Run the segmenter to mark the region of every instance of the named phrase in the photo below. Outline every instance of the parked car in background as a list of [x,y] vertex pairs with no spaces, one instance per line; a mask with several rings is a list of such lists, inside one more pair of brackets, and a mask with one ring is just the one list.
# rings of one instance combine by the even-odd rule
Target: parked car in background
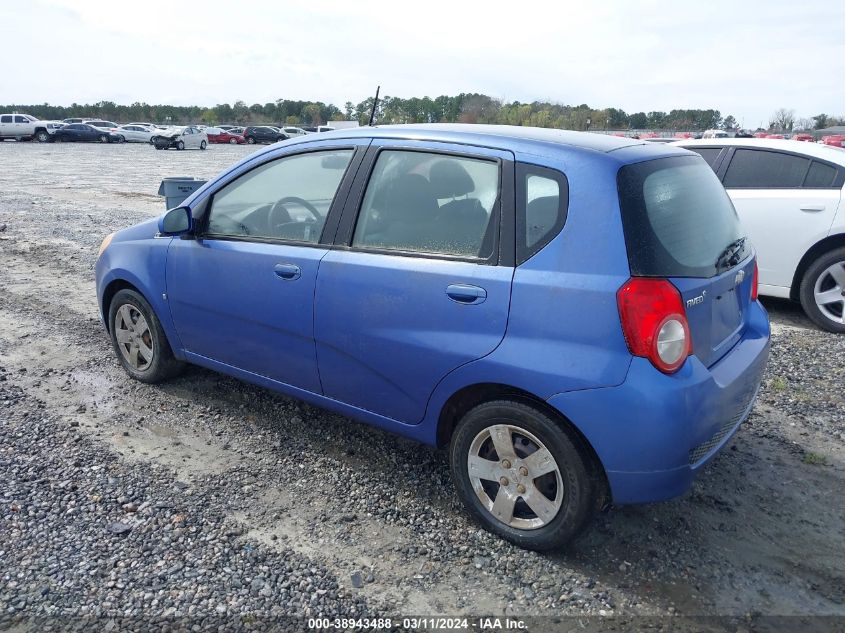
[[653,143],[669,143],[677,141],[677,138],[665,137],[648,137],[641,140]]
[[191,149],[197,149],[206,150],[208,143],[208,138],[206,133],[193,126],[175,126],[156,132],[151,139],[151,143],[159,150],[173,148],[178,150]]
[[288,135],[270,126],[249,126],[244,129],[243,136],[246,142],[250,144],[261,143],[274,143],[279,141],[289,139]]
[[243,135],[245,128],[240,126],[236,126],[228,129],[227,131],[232,134]]
[[729,137],[728,133],[723,130],[712,129],[708,129],[702,134],[701,138],[705,139],[712,138],[727,138]]
[[286,126],[282,128],[281,127],[281,131],[288,135],[289,137],[302,136],[308,133],[303,129],[299,127],[293,126]]
[[821,139],[821,143],[825,145],[837,147],[845,147],[845,135],[828,135],[830,136],[825,136]]
[[334,131],[334,128],[327,126],[303,126],[301,129],[307,133],[320,133],[325,132]]
[[766,139],[715,139],[697,142],[685,141],[676,144],[701,154],[721,179],[758,254],[760,294],[800,301],[805,312],[817,325],[831,332],[845,333],[845,204],[842,200],[845,183],[845,152],[813,143],[794,143],[788,140]]
[[103,143],[120,142],[120,138],[108,129],[102,129],[86,123],[76,123],[66,125],[61,128],[56,130],[52,137],[55,142],[98,142]]
[[782,140],[785,138],[783,134],[768,134],[764,137],[768,139]]
[[139,126],[151,129],[156,129],[156,125],[152,123],[144,122],[133,122],[126,125],[128,125]]
[[81,118],[67,118],[62,120],[63,123],[67,124],[76,123],[80,123],[84,122],[85,119]]
[[0,114],[0,141],[5,139],[26,140],[34,139],[40,142],[48,142],[51,138],[51,130],[55,131],[56,128],[49,128],[47,124],[52,124],[56,122],[41,121],[30,115],[19,113]]
[[121,141],[131,142],[150,143],[152,138],[156,133],[146,126],[135,124],[128,124],[116,128],[112,131]]
[[225,124],[226,125],[219,125],[214,127],[228,131],[238,126]]
[[815,138],[812,134],[804,133],[797,133],[791,136],[791,140],[806,142],[815,142]]
[[96,119],[88,120],[82,121],[87,124],[91,125],[100,129],[109,130],[113,130],[120,126],[114,122]]
[[600,135],[523,127],[471,125],[411,125],[360,128],[297,138],[248,157],[196,191],[179,208],[105,238],[96,265],[97,299],[118,360],[132,378],[151,384],[176,375],[185,361],[238,377],[426,443],[448,448],[453,480],[465,507],[485,528],[521,546],[539,550],[559,548],[580,532],[603,505],[649,502],[680,495],[737,430],[751,409],[769,356],[769,323],[756,294],[756,259],[722,185],[702,158],[674,147]]
[[241,144],[245,143],[245,138],[239,134],[234,134],[228,131],[218,128],[207,128],[206,131],[209,143],[222,144],[222,143],[231,144]]

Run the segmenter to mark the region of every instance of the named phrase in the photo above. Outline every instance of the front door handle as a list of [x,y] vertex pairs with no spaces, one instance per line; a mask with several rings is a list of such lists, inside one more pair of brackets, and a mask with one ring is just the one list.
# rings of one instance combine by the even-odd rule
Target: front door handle
[[279,263],[274,266],[274,272],[278,278],[286,280],[295,280],[301,277],[301,271],[300,267],[294,264],[286,263]]
[[812,205],[808,204],[800,206],[800,210],[806,212],[821,212],[825,210],[825,205]]
[[487,293],[485,289],[477,286],[466,284],[452,284],[446,287],[446,293],[449,298],[458,303],[470,305],[475,304],[479,304],[485,301],[487,297]]

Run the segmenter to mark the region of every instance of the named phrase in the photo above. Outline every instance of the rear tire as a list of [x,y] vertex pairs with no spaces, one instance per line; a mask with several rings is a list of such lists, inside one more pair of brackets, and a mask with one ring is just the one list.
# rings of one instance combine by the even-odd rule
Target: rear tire
[[149,304],[141,294],[129,289],[124,289],[117,292],[111,302],[109,310],[109,328],[113,346],[119,360],[126,371],[132,378],[147,383],[155,383],[177,376],[184,368],[184,364],[175,359],[160,322]]
[[229,144],[237,144],[237,140],[236,138],[232,138],[229,140]]
[[200,149],[202,150],[206,150],[207,149],[207,145],[206,141],[202,141],[200,145]]
[[100,135],[99,140],[102,143],[107,143],[109,142],[109,138],[108,135],[102,134],[104,135]]
[[804,273],[799,290],[800,302],[807,316],[819,327],[833,333],[845,334],[845,247],[840,247],[824,254],[815,260]]
[[124,136],[123,135],[119,135],[117,138],[117,142],[120,143],[124,143],[126,140]]
[[249,144],[255,144],[256,142],[255,138],[251,137],[247,137],[245,141]]
[[[523,548],[540,551],[561,548],[577,536],[589,522],[603,499],[601,482],[595,474],[591,454],[579,437],[561,422],[530,406],[513,401],[501,400],[478,405],[465,415],[453,434],[450,447],[450,469],[458,494],[468,511],[488,530]],[[532,461],[530,456],[535,453],[539,456]],[[476,464],[471,473],[470,464]]]

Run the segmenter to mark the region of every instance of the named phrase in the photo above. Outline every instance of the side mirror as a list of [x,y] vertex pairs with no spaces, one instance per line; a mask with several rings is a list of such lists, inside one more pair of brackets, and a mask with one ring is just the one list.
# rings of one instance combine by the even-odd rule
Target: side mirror
[[180,235],[189,233],[193,228],[194,224],[192,214],[190,209],[186,207],[178,207],[168,211],[159,221],[159,230],[162,235]]

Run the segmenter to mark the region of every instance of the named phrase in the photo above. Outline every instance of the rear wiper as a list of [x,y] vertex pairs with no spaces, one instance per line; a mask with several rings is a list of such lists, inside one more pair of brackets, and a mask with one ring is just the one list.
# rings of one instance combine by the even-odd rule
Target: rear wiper
[[727,245],[717,258],[715,265],[717,269],[724,265],[729,267],[739,262],[736,256],[742,253],[747,237],[740,237]]

